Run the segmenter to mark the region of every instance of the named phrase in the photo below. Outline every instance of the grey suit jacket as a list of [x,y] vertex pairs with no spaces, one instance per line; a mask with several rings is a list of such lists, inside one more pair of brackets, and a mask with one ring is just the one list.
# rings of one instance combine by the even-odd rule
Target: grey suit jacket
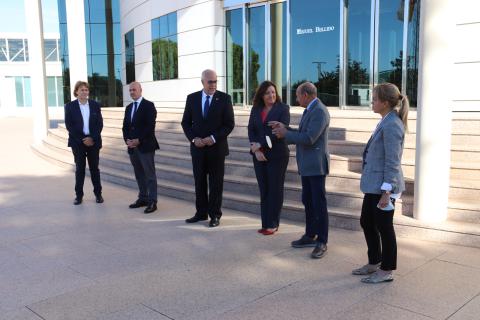
[[405,131],[404,126],[396,111],[392,111],[385,117],[368,142],[363,153],[363,170],[360,185],[361,191],[364,193],[381,194],[381,185],[385,182],[392,185],[392,193],[400,193],[405,190],[405,186],[403,174],[401,166],[401,160],[403,151]]
[[296,156],[298,171],[301,176],[308,176],[327,175],[329,172],[329,166],[330,158],[328,150],[328,136],[330,117],[328,110],[317,98],[311,107],[301,119],[298,130],[296,129],[288,128],[285,138],[288,144],[296,144]]

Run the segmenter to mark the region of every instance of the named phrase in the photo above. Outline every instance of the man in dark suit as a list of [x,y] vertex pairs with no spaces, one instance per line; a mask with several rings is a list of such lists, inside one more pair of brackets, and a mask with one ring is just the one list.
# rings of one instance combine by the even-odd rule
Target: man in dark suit
[[306,230],[304,235],[298,240],[292,242],[292,246],[296,248],[309,247],[315,247],[310,257],[318,259],[323,257],[327,251],[328,233],[328,215],[325,185],[326,176],[329,172],[328,133],[330,118],[328,110],[317,97],[316,87],[310,81],[300,85],[296,91],[297,101],[305,110],[301,119],[298,129],[287,128],[281,122],[271,122],[270,125],[274,128],[273,132],[279,138],[284,137],[287,143],[296,145],[296,156],[297,164],[302,183],[302,201],[305,207],[306,219]]
[[[192,159],[196,198],[196,213],[192,218],[186,219],[186,223],[193,223],[211,218],[209,226],[214,227],[218,226],[222,214],[221,210],[224,175],[224,166],[225,158],[229,153],[227,137],[234,128],[234,116],[231,97],[227,94],[216,90],[217,84],[217,76],[214,70],[204,70],[202,74],[201,81],[203,85],[203,90],[188,95],[182,121],[182,128],[189,142]],[[207,192],[207,178],[209,190]]]
[[157,210],[157,180],[155,168],[154,153],[159,147],[155,134],[155,128],[157,111],[153,103],[142,97],[142,89],[140,83],[136,82],[132,82],[129,87],[129,92],[133,102],[126,107],[122,130],[124,140],[128,147],[128,153],[133,166],[136,180],[139,188],[138,199],[133,203],[129,205],[129,208],[137,208],[147,206],[143,213],[148,214]]
[[65,105],[65,124],[69,134],[68,145],[72,150],[76,167],[75,176],[75,189],[76,197],[74,201],[74,205],[78,205],[82,203],[84,193],[83,190],[85,175],[86,160],[88,161],[89,169],[97,203],[103,203],[102,190],[99,167],[99,153],[102,146],[101,132],[103,128],[103,120],[100,107],[95,101],[88,99],[89,93],[89,86],[87,82],[79,81],[75,84],[74,91],[74,96],[78,98]]

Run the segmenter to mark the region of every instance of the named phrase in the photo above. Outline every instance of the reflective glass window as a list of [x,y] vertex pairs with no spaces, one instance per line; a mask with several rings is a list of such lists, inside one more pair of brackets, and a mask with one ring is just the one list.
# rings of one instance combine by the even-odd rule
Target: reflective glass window
[[248,104],[251,104],[256,91],[260,83],[264,81],[266,77],[265,34],[265,6],[260,6],[256,7],[248,8],[248,15],[249,24],[248,34],[249,36],[248,43]]
[[0,39],[0,61],[8,61],[8,55],[6,43],[6,39]]
[[410,100],[411,107],[417,107],[418,76],[419,50],[419,31],[420,9],[420,0],[410,0],[409,3],[408,23],[407,64],[407,68],[406,91],[407,95]]
[[92,66],[92,76],[103,77],[107,78],[108,76],[108,55],[104,54],[106,55],[90,55],[90,59]]
[[151,20],[151,30],[152,40],[159,39],[160,37],[160,19],[158,18],[156,19]]
[[135,61],[134,38],[134,30],[132,30],[125,34],[125,60],[126,66],[125,64],[126,72],[126,80],[127,84],[133,81],[135,81]]
[[17,107],[24,107],[25,105],[24,100],[23,77],[15,77],[15,81],[16,97],[16,103]]
[[371,52],[370,48],[371,40],[371,0],[346,1],[347,39],[347,44],[346,51],[347,55],[346,72],[346,104],[352,106],[369,106],[371,101],[370,74],[371,67],[370,62]]
[[24,105],[27,107],[31,107],[32,105],[31,86],[31,84],[30,77],[23,77],[24,85]]
[[120,11],[119,0],[112,0],[112,18],[114,23],[120,23]]
[[174,12],[167,15],[168,21],[168,34],[171,35],[177,34],[177,16],[176,12]]
[[44,42],[44,48],[45,60],[48,61],[58,61],[57,39],[45,39]]
[[61,24],[65,24],[67,23],[66,14],[66,7],[65,0],[57,0],[58,11],[59,23]]
[[244,105],[243,88],[243,41],[243,16],[242,9],[234,9],[226,12],[226,48],[227,62],[227,92],[231,95],[233,105]]
[[161,80],[178,78],[178,50],[176,30],[177,30],[176,24],[177,22],[176,12],[174,12],[155,19],[151,20],[152,38],[152,54],[153,76],[153,80]]
[[[90,17],[90,23],[105,23],[106,21],[106,11],[105,0],[85,0],[85,2],[88,2]],[[108,4],[111,9],[110,1],[108,1],[109,3]]]
[[90,27],[90,51],[87,51],[91,54],[106,54],[108,53],[107,48],[107,44],[106,25],[104,24],[91,24]]
[[61,77],[56,77],[56,81],[57,95],[58,106],[63,106],[64,102],[63,87],[63,81]]
[[168,37],[169,46],[168,51],[168,72],[169,76],[168,77],[169,79],[173,79],[178,78],[178,54],[177,35],[172,36]]
[[167,16],[163,16],[159,18],[159,37],[162,38],[166,37],[169,35],[168,26],[168,20]]
[[25,61],[29,61],[29,55],[28,44],[28,40],[26,39],[24,39],[24,51]]
[[340,20],[339,11],[340,1],[332,1],[290,0],[291,24],[291,105],[298,105],[296,101],[295,94],[296,89],[303,81],[311,81],[317,88],[319,98],[328,106],[339,106],[339,40]]
[[404,12],[403,1],[393,0],[384,0],[379,3],[379,18],[378,51],[378,71],[378,83],[387,82],[396,84],[401,91],[402,81],[403,37],[403,16]]
[[121,44],[121,30],[120,25],[119,23],[115,23],[114,25],[113,23],[113,34],[114,50],[114,54],[121,54],[121,49],[122,51]]
[[57,97],[56,90],[57,85],[56,84],[56,78],[54,77],[47,77],[47,98],[48,106],[51,107],[57,106],[57,100],[56,102]]
[[10,61],[25,61],[25,53],[23,39],[8,39],[9,53]]

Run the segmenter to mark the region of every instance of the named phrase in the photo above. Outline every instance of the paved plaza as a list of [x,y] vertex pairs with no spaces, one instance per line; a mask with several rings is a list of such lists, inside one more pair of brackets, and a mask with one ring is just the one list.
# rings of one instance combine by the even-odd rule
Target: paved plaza
[[137,199],[135,190],[103,182],[105,203],[96,204],[90,180],[86,178],[84,203],[74,207],[74,175],[72,171],[58,167],[36,156],[30,149],[32,138],[32,120],[27,117],[2,117],[0,121],[0,135],[3,141],[0,160],[0,319],[50,320],[83,319],[119,320],[126,319],[283,319],[382,320],[450,319],[455,320],[480,319],[480,249],[402,238],[398,239],[399,255],[397,271],[393,283],[375,285],[363,284],[358,277],[350,275],[352,269],[366,262],[366,246],[362,233],[331,228],[328,253],[325,258],[316,261],[310,258],[311,249],[292,249],[289,244],[303,233],[303,224],[283,220],[279,233],[273,236],[263,236],[256,232],[260,225],[258,216],[225,209],[220,228],[209,229],[206,223],[187,225],[183,221],[194,213],[194,204],[160,196],[157,213],[146,215],[139,209],[128,209],[128,204]]

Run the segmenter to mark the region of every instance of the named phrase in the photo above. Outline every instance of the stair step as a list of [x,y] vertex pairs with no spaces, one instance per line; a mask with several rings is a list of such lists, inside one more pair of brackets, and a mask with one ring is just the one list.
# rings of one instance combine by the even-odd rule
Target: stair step
[[[394,222],[397,234],[407,237],[446,242],[450,243],[480,247],[480,228],[479,224],[450,221],[439,224],[424,223],[397,213],[394,218]],[[329,206],[329,218],[330,226],[353,230],[360,230],[359,217],[359,209],[356,210]],[[243,195],[226,191],[224,195],[223,207],[258,214],[259,210],[259,197]],[[160,194],[194,202],[194,186],[158,179],[158,190]],[[133,175],[123,171],[110,168],[102,168],[102,180],[119,184],[136,189],[136,183]],[[282,213],[282,218],[299,221],[304,221],[304,209],[301,202],[285,201]],[[73,168],[73,159],[59,153],[55,153],[42,145],[37,147],[33,147],[36,153],[49,160]],[[161,211],[161,202],[159,206]]]

